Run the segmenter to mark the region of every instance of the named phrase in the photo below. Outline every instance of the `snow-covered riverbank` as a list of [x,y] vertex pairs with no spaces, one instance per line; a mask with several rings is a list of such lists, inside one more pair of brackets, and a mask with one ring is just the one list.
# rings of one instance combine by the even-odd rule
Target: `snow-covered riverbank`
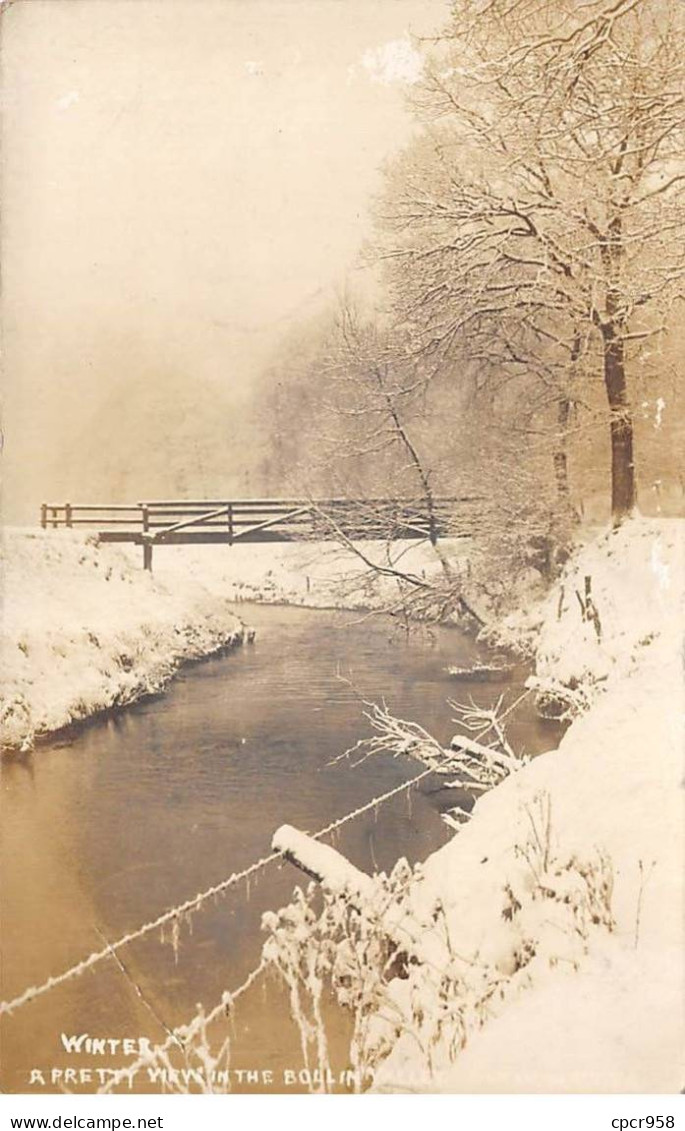
[[93,535],[6,530],[3,549],[2,697],[0,701],[0,741],[3,747],[30,747],[36,738],[103,711],[127,704],[164,688],[184,661],[197,659],[242,642],[245,629],[225,595],[181,572],[171,580],[143,573],[139,557],[111,546],[97,546]]
[[506,627],[508,640],[523,632],[537,639],[537,679],[546,690],[566,687],[578,716],[556,751],[540,756],[482,798],[462,831],[427,861],[412,896],[414,913],[425,926],[426,961],[392,989],[404,1018],[390,1056],[380,1065],[377,1090],[488,1092],[676,1092],[682,1087],[683,1009],[683,864],[685,845],[682,796],[684,687],[682,665],[684,522],[635,519],[581,550],[542,606],[511,618]]

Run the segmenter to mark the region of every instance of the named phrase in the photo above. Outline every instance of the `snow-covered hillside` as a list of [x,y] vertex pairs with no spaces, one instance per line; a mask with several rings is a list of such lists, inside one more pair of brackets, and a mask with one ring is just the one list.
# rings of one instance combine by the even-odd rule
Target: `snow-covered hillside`
[[[413,893],[414,913],[424,924],[425,962],[392,988],[404,1016],[392,1053],[379,1069],[376,1089],[478,1092],[673,1092],[681,1089],[684,1027],[683,904],[685,841],[682,781],[685,744],[682,651],[685,524],[679,520],[635,519],[589,544],[574,559],[544,604],[525,618],[538,631],[538,679],[544,687],[570,686],[578,715],[558,749],[527,765],[477,802],[472,818],[453,840],[428,860]],[[588,610],[585,587],[588,576],[592,604]]]
[[177,574],[171,582],[145,573],[131,553],[109,546],[98,546],[93,535],[7,530],[4,535],[2,590],[2,696],[0,700],[0,741],[3,746],[31,746],[36,737],[110,708],[120,706],[162,689],[181,664],[241,642],[244,628],[219,588],[212,591],[189,575]]

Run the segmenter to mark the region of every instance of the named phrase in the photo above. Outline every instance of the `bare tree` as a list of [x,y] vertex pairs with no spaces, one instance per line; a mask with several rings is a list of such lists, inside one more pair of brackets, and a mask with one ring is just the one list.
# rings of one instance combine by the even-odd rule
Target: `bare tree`
[[433,486],[433,472],[426,454],[421,451],[412,430],[412,417],[426,412],[423,396],[427,379],[421,364],[403,354],[401,343],[390,338],[375,321],[364,322],[348,302],[343,302],[340,308],[335,339],[330,350],[325,375],[329,382],[329,405],[333,414],[346,421],[344,450],[338,454],[351,461],[370,456],[384,463],[385,489],[398,496],[415,497],[425,508],[427,534],[432,546],[438,546],[439,526]]
[[[444,499],[440,494],[439,428],[426,397],[432,375],[427,360],[410,356],[402,337],[383,327],[380,318],[364,319],[347,299],[340,304],[335,333],[328,339],[321,365],[322,389],[329,417],[336,422],[327,456],[329,467],[337,467],[343,499],[321,511],[322,527],[360,560],[370,573],[397,580],[399,597],[394,607],[405,615],[438,620],[456,612],[483,623],[464,595],[462,582],[443,543],[447,535],[472,533],[475,497]],[[407,551],[407,540],[423,540],[431,545],[439,563],[441,578],[420,576],[400,563]],[[359,538],[385,542],[386,552],[383,561],[360,545]]]
[[[476,361],[491,382],[518,382],[523,396],[538,395],[557,411],[557,427],[562,437],[582,380],[603,389],[610,431],[612,512],[617,522],[634,508],[636,488],[629,374],[641,369],[670,322],[673,301],[681,297],[685,260],[679,238],[685,225],[683,145],[683,62],[685,55],[682,5],[666,0],[487,0],[454,0],[449,27],[433,45],[417,105],[427,125],[421,138],[395,163],[382,209],[382,254],[388,265],[395,306],[419,354],[448,356],[460,351]],[[560,485],[566,475],[562,449],[555,458]]]

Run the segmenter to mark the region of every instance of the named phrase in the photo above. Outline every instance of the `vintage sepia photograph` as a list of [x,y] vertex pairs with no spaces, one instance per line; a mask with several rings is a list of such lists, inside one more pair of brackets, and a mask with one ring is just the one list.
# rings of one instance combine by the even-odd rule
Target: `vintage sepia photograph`
[[685,1086],[684,675],[685,499],[685,6],[681,0],[3,0],[1,12],[2,500],[0,1092],[24,1096],[307,1095],[677,1095]]

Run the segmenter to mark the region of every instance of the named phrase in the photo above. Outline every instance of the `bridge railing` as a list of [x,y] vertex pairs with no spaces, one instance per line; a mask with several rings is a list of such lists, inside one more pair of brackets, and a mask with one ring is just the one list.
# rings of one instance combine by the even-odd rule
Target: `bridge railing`
[[41,526],[45,528],[72,527],[84,525],[131,525],[140,513],[140,505],[121,505],[117,504],[93,505],[52,504],[42,503],[41,508]]
[[[127,504],[64,504],[44,503],[41,507],[41,524],[43,528],[95,526],[101,529],[124,526],[133,532],[173,531],[182,529],[238,531],[281,519],[290,527],[306,527],[312,530],[331,528],[338,522],[361,528],[376,527],[385,523],[427,525],[432,514],[423,499],[342,499],[325,500],[290,499],[266,500],[156,500]],[[477,500],[465,497],[441,497],[433,501],[432,516],[438,524],[444,525],[454,514],[456,508]]]

